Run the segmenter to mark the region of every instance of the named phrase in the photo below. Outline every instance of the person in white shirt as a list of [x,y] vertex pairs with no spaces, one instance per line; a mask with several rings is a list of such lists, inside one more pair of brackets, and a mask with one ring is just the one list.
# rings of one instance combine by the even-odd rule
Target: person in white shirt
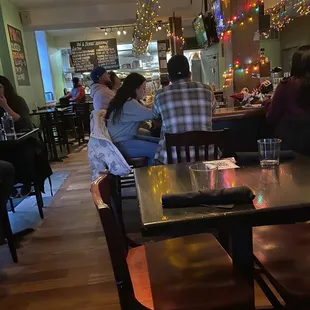
[[102,110],[107,110],[110,102],[113,98],[115,94],[109,87],[111,80],[109,74],[106,70],[105,68],[98,66],[100,67],[97,67],[92,71],[90,76],[93,82],[93,83],[90,88],[91,88],[91,94],[90,94],[93,99],[93,106],[95,111]]

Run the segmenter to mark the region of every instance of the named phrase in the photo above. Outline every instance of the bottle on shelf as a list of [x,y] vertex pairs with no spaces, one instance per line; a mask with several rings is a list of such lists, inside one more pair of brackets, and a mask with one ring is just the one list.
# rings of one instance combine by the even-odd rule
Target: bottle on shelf
[[1,119],[2,121],[3,134],[5,135],[6,139],[7,138],[11,137],[16,138],[16,135],[14,121],[11,115],[9,115],[6,111]]

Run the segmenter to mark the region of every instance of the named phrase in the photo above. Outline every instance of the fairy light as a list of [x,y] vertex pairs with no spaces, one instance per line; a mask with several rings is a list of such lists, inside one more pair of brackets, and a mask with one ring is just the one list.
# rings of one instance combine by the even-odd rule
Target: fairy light
[[274,30],[280,31],[288,24],[294,20],[295,19],[289,16],[291,14],[295,16],[296,17],[305,16],[309,14],[310,12],[310,1],[308,0],[303,0],[299,1],[293,5],[293,9],[292,7],[293,12],[288,12],[288,10],[286,10],[286,7],[290,2],[286,0],[282,0],[271,8],[267,10],[267,14],[269,14],[271,18],[271,28],[276,29]]
[[136,20],[136,24],[134,28],[133,37],[133,54],[138,56],[147,53],[148,44],[152,38],[153,29],[155,31],[157,23],[156,19],[158,16],[158,12],[160,8],[159,1],[157,0],[139,0],[137,3]]

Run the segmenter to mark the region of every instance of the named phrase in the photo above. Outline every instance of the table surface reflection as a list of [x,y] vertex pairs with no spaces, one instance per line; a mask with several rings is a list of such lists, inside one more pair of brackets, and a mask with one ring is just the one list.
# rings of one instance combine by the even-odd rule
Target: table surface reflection
[[[256,196],[253,202],[256,209],[260,209],[276,207],[295,206],[310,203],[310,158],[299,156],[296,159],[282,164],[274,169],[262,169],[259,165],[219,171],[219,186],[223,188],[235,187],[243,185],[247,186],[253,191]],[[188,167],[189,163],[174,165],[148,167],[135,169],[135,173],[142,223],[144,228],[152,228],[152,226],[164,225],[170,222],[195,220],[219,215],[219,213],[224,214],[247,210],[242,206],[236,206],[231,210],[225,210],[217,208],[198,207],[192,208],[166,209],[162,208],[161,198],[163,194],[181,193],[192,191]]]

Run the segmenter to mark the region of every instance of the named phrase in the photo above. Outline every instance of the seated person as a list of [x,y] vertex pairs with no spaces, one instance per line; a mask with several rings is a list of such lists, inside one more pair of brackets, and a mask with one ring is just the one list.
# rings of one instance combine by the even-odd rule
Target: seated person
[[72,81],[73,82],[73,86],[72,90],[63,98],[69,99],[70,102],[82,103],[85,99],[85,89],[81,83],[79,82],[79,78],[75,77],[74,77]]
[[120,88],[122,83],[120,78],[117,76],[115,72],[111,71],[110,73],[109,71],[109,75],[111,80],[110,88],[115,94],[119,88]]
[[109,73],[107,72],[105,68],[98,66],[92,71],[90,76],[93,82],[93,83],[90,88],[91,88],[91,92],[90,96],[92,97],[93,101],[93,106],[95,111],[102,110],[107,110],[110,102],[113,98],[115,94],[109,87],[111,86],[111,81]]
[[276,131],[276,135],[279,136],[286,130],[284,122],[286,119],[295,117],[304,117],[308,116],[310,118],[310,63],[310,45],[306,45],[300,47],[294,54],[292,58],[291,76],[288,78],[284,78],[277,87],[274,95],[270,104],[266,106],[266,115],[267,119]]
[[[15,169],[15,183],[22,183],[21,196],[25,197],[29,195],[31,191],[31,183],[35,181],[40,184],[41,191],[44,191],[44,182],[46,178],[53,174],[48,161],[47,154],[45,145],[39,140],[35,138],[30,138],[11,148],[7,148],[0,151],[0,159],[12,163]],[[0,118],[6,112],[13,117],[16,132],[32,130],[33,126],[32,125],[28,107],[24,99],[17,94],[9,80],[5,76],[0,76]],[[16,197],[20,194],[14,189],[12,193],[12,197]]]
[[[215,104],[215,98],[210,86],[200,83],[191,81],[191,74],[188,61],[186,57],[182,55],[176,55],[171,58],[168,63],[168,72],[171,85],[166,86],[158,91],[155,97],[155,101],[153,107],[153,113],[155,118],[160,118],[162,121],[161,136],[158,148],[155,157],[155,164],[167,164],[167,159],[165,137],[165,133],[181,133],[191,131],[205,131],[212,130],[212,111]],[[176,151],[173,155],[173,159],[176,159]]]
[[142,157],[147,157],[148,159],[149,165],[151,165],[157,148],[157,138],[138,136],[136,135],[142,121],[153,119],[153,114],[151,110],[143,106],[139,101],[145,97],[146,87],[146,80],[141,74],[133,73],[128,75],[112,100],[107,111],[106,117],[108,130],[112,140],[118,148],[125,158]]

